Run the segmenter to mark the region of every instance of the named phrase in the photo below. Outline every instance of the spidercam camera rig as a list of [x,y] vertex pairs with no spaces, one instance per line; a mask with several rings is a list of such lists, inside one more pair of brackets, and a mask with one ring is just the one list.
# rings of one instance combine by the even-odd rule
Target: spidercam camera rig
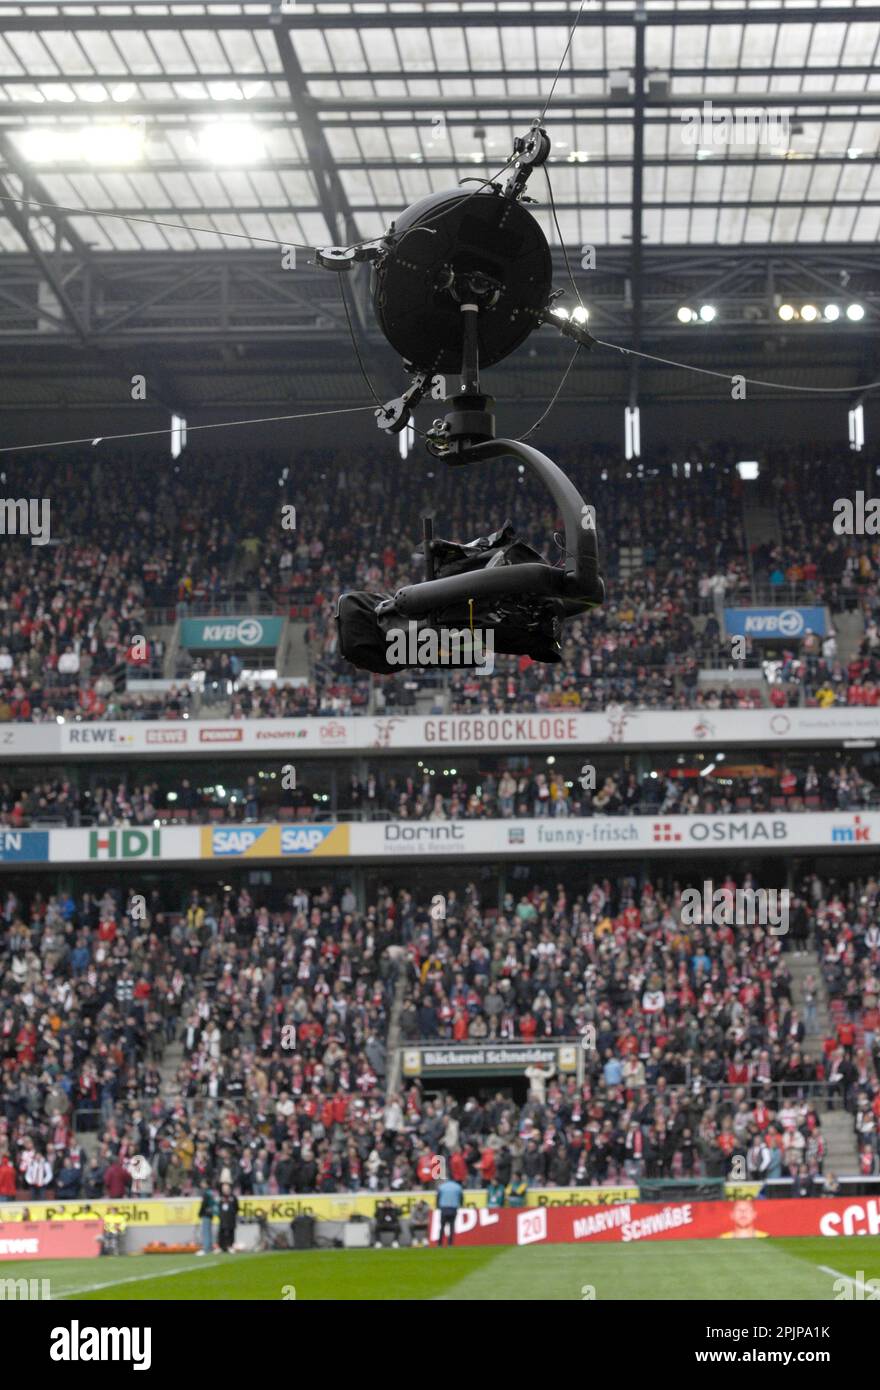
[[426,580],[403,587],[374,607],[383,624],[392,618],[418,619],[460,609],[462,604],[479,602],[490,620],[492,607],[509,601],[521,612],[532,602],[562,620],[604,602],[605,588],[600,572],[594,513],[562,470],[551,459],[525,442],[495,437],[495,400],[480,390],[480,367],[496,364],[520,346],[536,327],[548,323],[587,349],[593,342],[582,321],[552,311],[562,291],[552,289],[552,257],[544,233],[525,205],[525,188],[532,171],[544,164],[551,148],[547,133],[536,120],[525,136],[517,137],[506,183],[491,182],[470,193],[457,188],[429,195],[405,210],[379,241],[355,247],[319,250],[319,265],[344,272],[360,261],[372,263],[372,304],[380,328],[410,374],[410,387],[375,411],[378,428],[391,435],[403,430],[437,374],[459,372],[460,389],[447,399],[448,413],[428,431],[427,451],[455,466],[511,456],[526,465],[547,486],[564,521],[565,559],[561,568],[536,559],[524,562],[493,554],[484,568],[436,577],[435,558],[448,553],[449,542],[434,540],[432,521],[423,519]]

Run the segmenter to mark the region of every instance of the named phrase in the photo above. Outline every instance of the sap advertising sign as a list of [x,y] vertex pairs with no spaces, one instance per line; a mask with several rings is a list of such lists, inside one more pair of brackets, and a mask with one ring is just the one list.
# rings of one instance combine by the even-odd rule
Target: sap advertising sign
[[180,623],[180,645],[189,650],[230,649],[242,650],[270,648],[276,648],[280,639],[283,619],[279,617],[244,617],[219,617],[204,619],[183,619]]
[[798,641],[809,631],[818,636],[825,636],[827,629],[825,607],[791,607],[787,608],[724,608],[724,618],[727,635],[749,637],[757,640]]

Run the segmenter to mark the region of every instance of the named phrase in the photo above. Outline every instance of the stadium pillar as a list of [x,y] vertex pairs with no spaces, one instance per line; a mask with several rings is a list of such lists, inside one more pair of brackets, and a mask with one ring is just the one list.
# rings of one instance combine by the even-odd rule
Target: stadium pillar
[[352,866],[348,870],[350,885],[356,901],[356,909],[359,914],[366,912],[366,878],[364,870],[361,866]]
[[639,863],[639,885],[640,893],[644,888],[646,883],[649,881],[651,873],[651,865],[648,859],[643,858]]
[[507,891],[507,880],[505,867],[503,863],[499,866],[498,879],[498,905],[499,911],[503,913],[505,895]]

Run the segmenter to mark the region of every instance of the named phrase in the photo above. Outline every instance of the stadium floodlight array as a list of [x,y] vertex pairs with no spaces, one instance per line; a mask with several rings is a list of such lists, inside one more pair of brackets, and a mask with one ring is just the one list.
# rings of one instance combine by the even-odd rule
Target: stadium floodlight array
[[[841,319],[841,307],[833,302],[825,305],[821,312],[816,304],[809,302],[797,306],[788,301],[778,304],[777,315],[782,322],[823,323],[835,323]],[[865,306],[854,301],[845,308],[845,317],[851,322],[861,322],[865,316]]]

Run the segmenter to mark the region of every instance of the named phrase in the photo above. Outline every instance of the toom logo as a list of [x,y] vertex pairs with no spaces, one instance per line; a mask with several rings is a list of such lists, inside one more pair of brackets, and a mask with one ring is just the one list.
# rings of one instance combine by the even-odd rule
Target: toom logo
[[90,860],[105,859],[120,859],[127,860],[145,858],[159,858],[161,854],[161,828],[152,828],[151,830],[127,829],[93,830],[89,832],[89,856]]
[[187,741],[188,730],[184,727],[149,729],[146,732],[146,744],[151,745],[184,745]]
[[832,843],[868,843],[871,839],[871,828],[864,823],[862,816],[855,814],[851,824],[844,826],[832,826]]
[[307,827],[284,827],[281,831],[281,853],[287,855],[309,854],[318,848],[332,831],[333,826],[311,826]]
[[309,731],[305,728],[295,730],[293,729],[257,729],[255,736],[257,741],[273,740],[289,742],[295,740],[307,737]]
[[241,742],[243,738],[243,728],[235,726],[210,727],[199,730],[199,741],[203,743],[228,743]]

